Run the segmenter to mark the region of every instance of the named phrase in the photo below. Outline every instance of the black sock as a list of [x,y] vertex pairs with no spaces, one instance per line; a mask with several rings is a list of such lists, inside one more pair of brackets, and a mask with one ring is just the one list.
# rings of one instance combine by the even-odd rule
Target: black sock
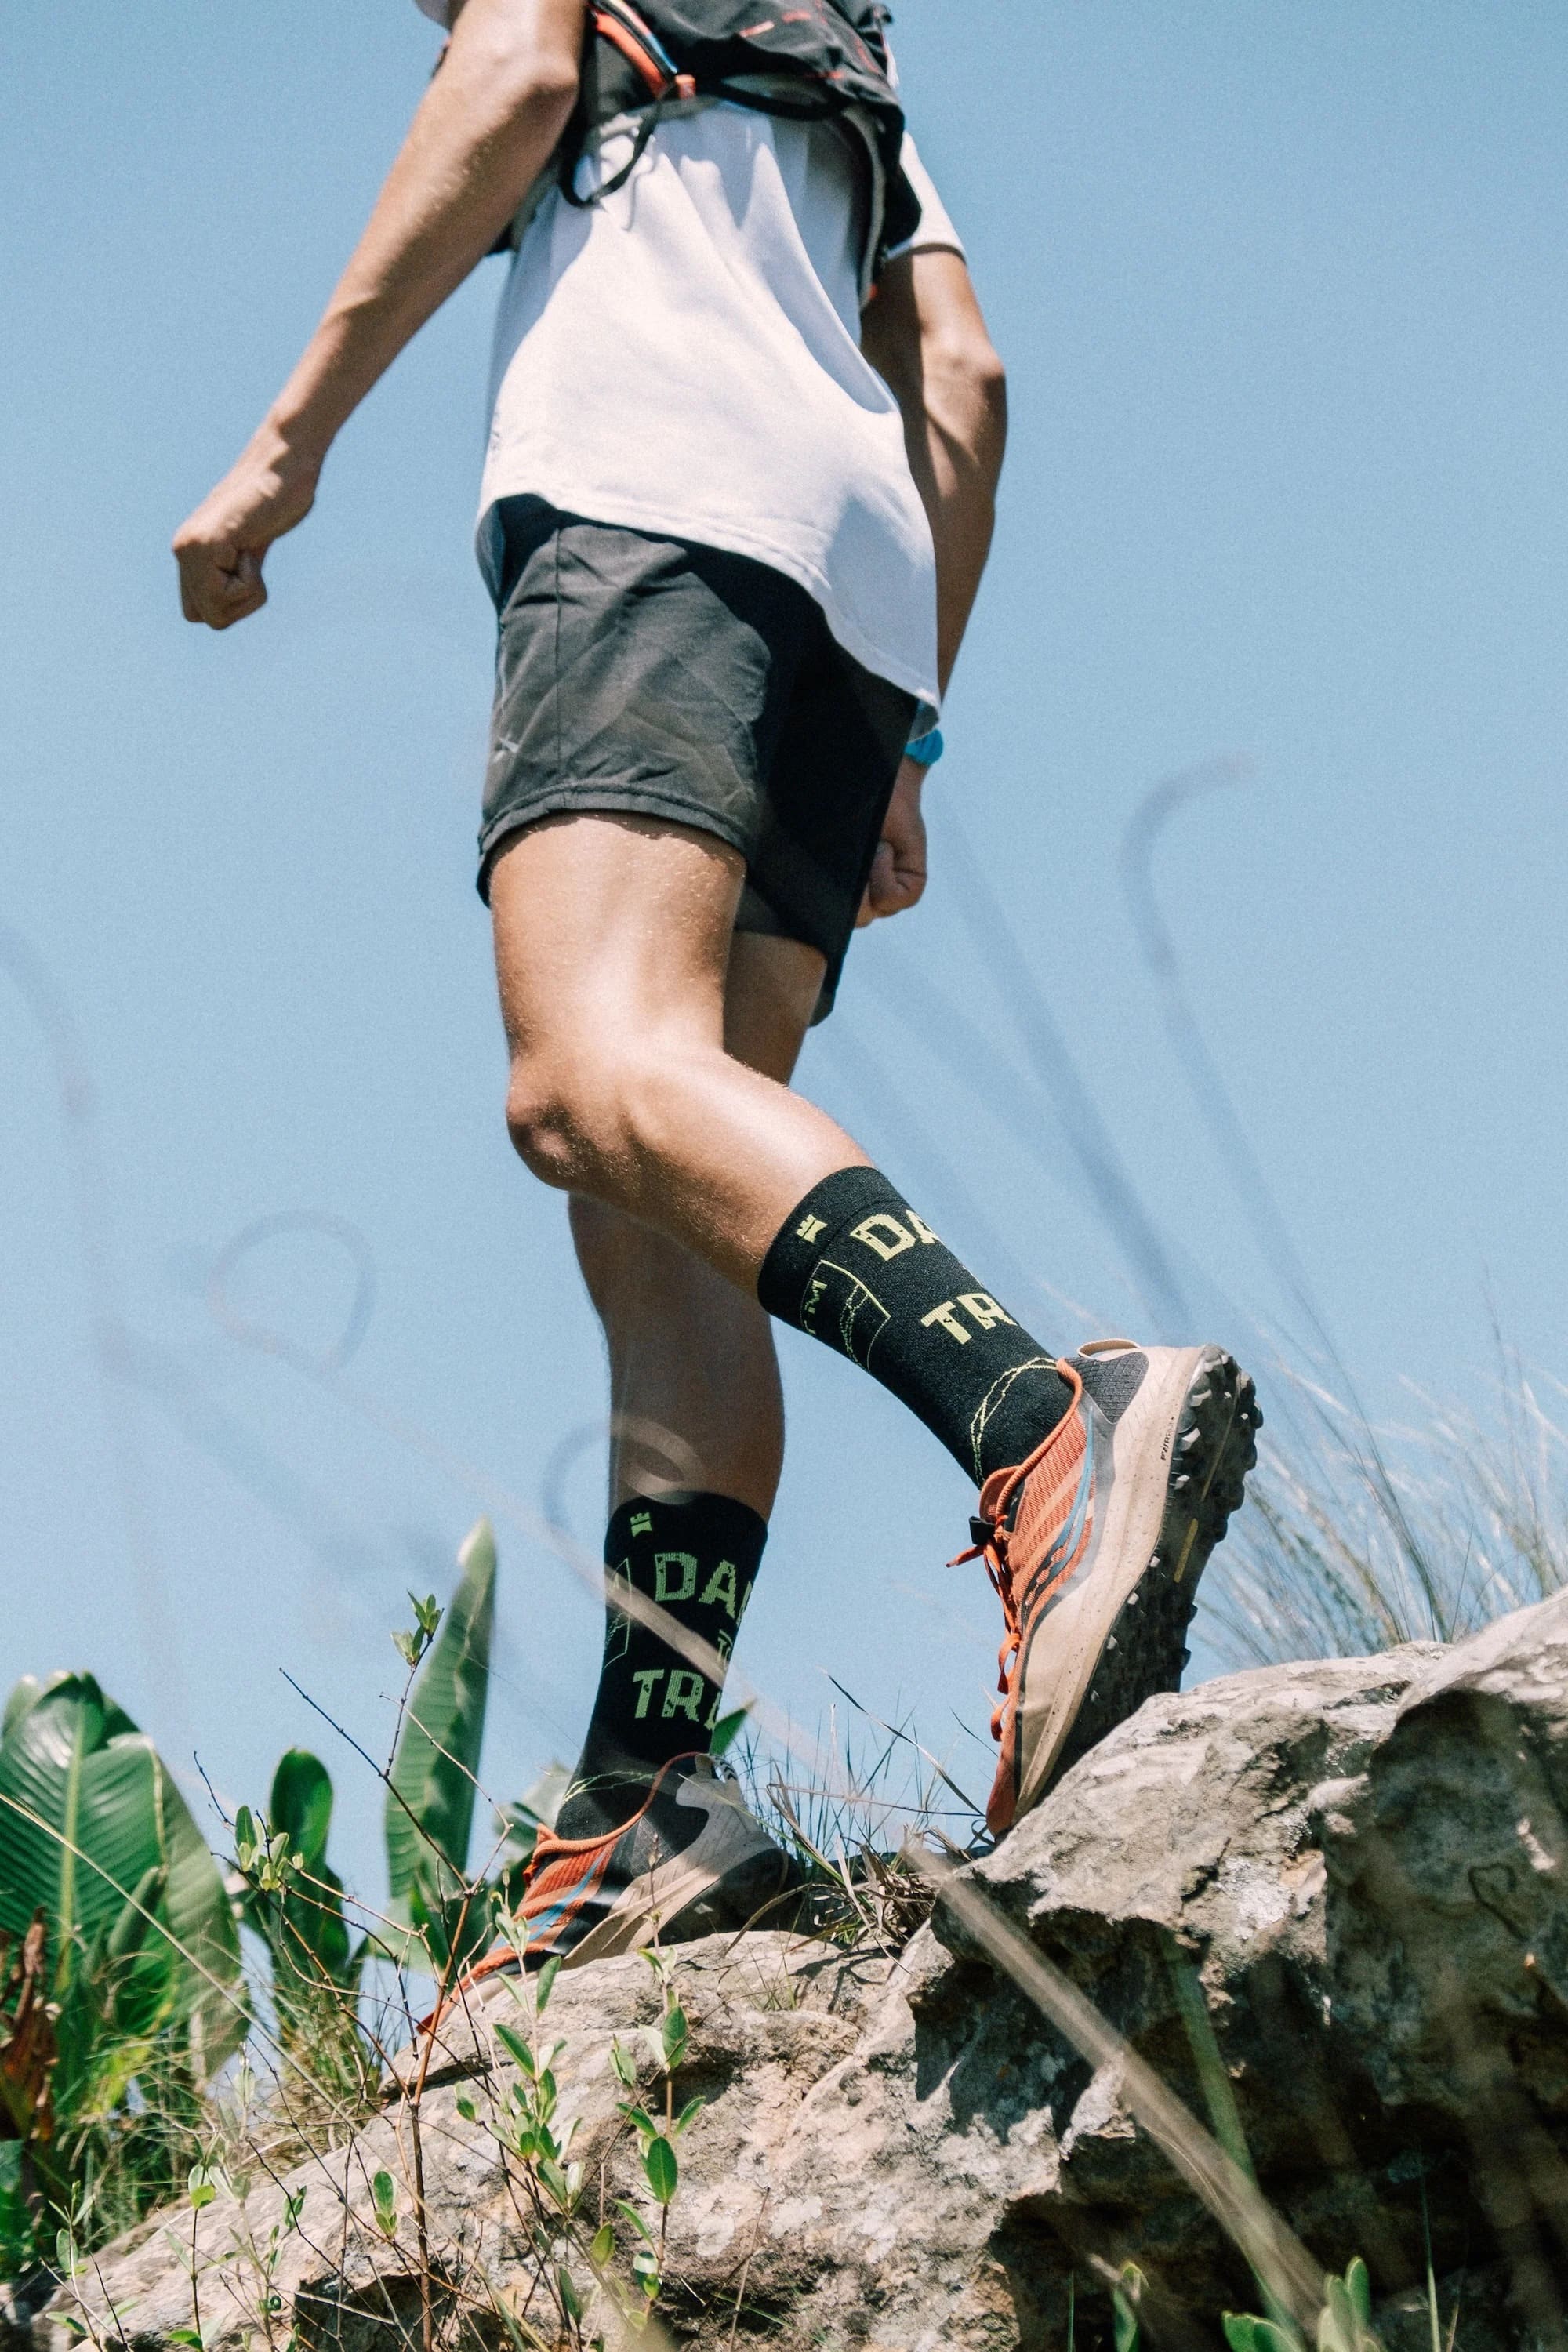
[[[677,1755],[706,1750],[721,1710],[722,1689],[656,1633],[607,1603],[605,1638],[600,1682],[582,1755],[556,1824],[557,1834],[570,1838],[592,1837],[618,1825],[637,1810],[653,1773]],[[757,1572],[767,1535],[766,1522],[748,1507],[727,1496],[702,1493],[631,1499],[613,1513],[606,1534],[604,1559],[611,1580],[621,1577],[728,1659]]]
[[799,1202],[769,1248],[757,1284],[759,1301],[769,1313],[808,1332],[868,1370],[917,1414],[980,1485],[993,1470],[1020,1462],[1069,1408],[1073,1393],[1047,1354],[984,1289],[878,1171],[854,1166],[828,1176]]

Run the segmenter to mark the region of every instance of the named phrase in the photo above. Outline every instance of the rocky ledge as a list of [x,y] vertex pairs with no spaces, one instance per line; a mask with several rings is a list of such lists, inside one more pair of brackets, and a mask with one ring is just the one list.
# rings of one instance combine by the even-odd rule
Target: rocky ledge
[[[1445,2335],[1457,2301],[1460,2352],[1559,2344],[1568,2234],[1568,1594],[1509,1617],[1467,1643],[1246,1673],[1148,1704],[970,1874],[1201,2116],[1232,2105],[1262,2190],[1325,2267],[1364,2256],[1380,2298],[1375,2323],[1390,2347],[1431,2344],[1424,2284],[1429,2243]],[[867,2352],[1065,2347],[1070,2292],[1079,2347],[1110,2342],[1105,2268],[1134,2258],[1150,2279],[1147,2335],[1175,2345],[1220,2342],[1218,2315],[1258,2305],[1246,2266],[1121,2105],[1117,2068],[1089,2067],[941,1908],[901,1954],[845,1954],[773,1934],[706,1940],[676,1955],[689,2040],[675,2094],[709,2102],[680,2143],[681,2184],[669,2210],[662,2327],[698,2347],[867,2347]],[[445,2057],[420,2100],[426,2296],[412,2216],[413,2116],[401,2100],[337,2154],[209,2207],[194,2221],[195,2283],[205,2351],[297,2340],[367,2352],[404,2341],[555,2343],[547,2299],[528,2304],[526,2217],[486,2118],[514,2074],[489,2009],[476,2050]],[[637,2195],[637,2145],[619,2118],[613,2045],[658,2022],[661,1998],[648,1967],[634,1957],[562,1976],[550,2007],[562,2114],[582,2117],[575,2147],[596,2195]],[[163,2347],[194,2324],[188,2213],[175,2241],[159,2226],[106,2254],[32,2323],[37,2352],[63,2352],[72,2315],[107,2344]],[[1200,1987],[1223,2065],[1197,2063],[1193,1989]]]

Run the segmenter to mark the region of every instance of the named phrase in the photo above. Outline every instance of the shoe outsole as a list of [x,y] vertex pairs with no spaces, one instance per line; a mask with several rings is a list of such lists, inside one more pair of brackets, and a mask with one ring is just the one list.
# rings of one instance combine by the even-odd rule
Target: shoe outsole
[[1171,1474],[1159,1537],[1148,1564],[1113,1622],[1079,1713],[1041,1795],[1110,1732],[1126,1720],[1152,1695],[1177,1690],[1189,1656],[1184,1642],[1203,1571],[1243,1499],[1246,1475],[1257,1462],[1257,1432],[1263,1421],[1251,1379],[1226,1351],[1213,1346],[1204,1350],[1187,1393],[1173,1447]]

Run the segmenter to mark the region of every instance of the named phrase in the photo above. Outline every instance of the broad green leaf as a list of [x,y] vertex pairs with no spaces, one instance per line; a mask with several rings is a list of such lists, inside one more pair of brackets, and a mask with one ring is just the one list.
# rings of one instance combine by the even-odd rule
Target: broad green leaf
[[295,1747],[284,1752],[275,1770],[269,1800],[269,1820],[273,1829],[286,1831],[290,1850],[299,1855],[306,1870],[315,1874],[325,1860],[333,1801],[332,1785],[325,1766],[310,1752]]
[[[153,1747],[89,1675],[65,1674],[33,1692],[24,1707],[13,1701],[0,1750],[0,1927],[18,1936],[39,1907],[48,1922],[56,1984],[61,1990],[87,1948],[116,1938],[121,1952],[140,1947],[131,1975],[136,2006],[158,2007],[166,1991],[170,2014],[193,2021],[205,2069],[212,2071],[245,2037],[246,2011],[223,1991],[240,1973],[237,1933],[219,1869]],[[163,1876],[154,1918],[142,1934],[122,1915],[153,1872]]]
[[1351,2260],[1345,2274],[1345,2284],[1354,2317],[1361,2327],[1370,2329],[1372,2304],[1369,2272],[1363,2260],[1357,2255]]
[[37,1677],[26,1675],[20,1679],[10,1693],[0,1727],[0,1743],[10,1738],[15,1727],[42,1695],[43,1685]]
[[562,1964],[561,1956],[555,1956],[549,1959],[541,1969],[536,1982],[535,1998],[535,2015],[542,2015],[547,2005]]
[[749,1704],[721,1717],[712,1729],[710,1744],[710,1753],[716,1757],[722,1756],[731,1745],[747,1722],[751,1710]]
[[664,2063],[671,2073],[679,2067],[684,2058],[689,2036],[688,2020],[683,2010],[678,2005],[670,2008],[666,2013],[662,2022],[661,2037]]
[[705,2095],[698,2095],[688,2101],[671,2126],[672,2136],[678,2138],[683,2135],[706,2104]]
[[480,1520],[458,1553],[461,1576],[455,1594],[413,1688],[392,1769],[385,1817],[385,1836],[393,1908],[397,1916],[411,1916],[411,1897],[421,1892],[427,1909],[445,1904],[459,1892],[459,1874],[466,1868],[486,1709],[497,1560],[489,1523]]
[[1249,2315],[1226,2313],[1223,2318],[1223,2329],[1230,2352],[1255,2352],[1257,2327],[1262,2324]]
[[584,2307],[570,2272],[563,2265],[558,2268],[556,2275],[558,2294],[563,2310],[568,2318],[574,2323],[581,2319]]
[[591,2242],[588,2251],[588,2259],[597,2269],[609,2261],[615,2251],[615,2238],[613,2227],[605,2222],[596,2233]]
[[679,2180],[679,2167],[673,2146],[661,2135],[656,2134],[645,2148],[643,2155],[643,2168],[651,2192],[660,2206],[668,2206],[676,2195]]

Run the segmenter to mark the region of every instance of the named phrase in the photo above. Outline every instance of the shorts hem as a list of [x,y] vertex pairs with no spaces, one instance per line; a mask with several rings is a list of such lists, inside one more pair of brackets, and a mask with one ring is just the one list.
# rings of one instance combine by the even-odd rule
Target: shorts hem
[[589,784],[549,787],[528,798],[526,803],[500,812],[481,830],[479,844],[479,863],[477,885],[480,898],[489,904],[489,876],[495,854],[505,840],[549,816],[560,814],[630,814],[662,818],[719,839],[745,858],[748,845],[738,828],[726,827],[706,805],[655,787]]

